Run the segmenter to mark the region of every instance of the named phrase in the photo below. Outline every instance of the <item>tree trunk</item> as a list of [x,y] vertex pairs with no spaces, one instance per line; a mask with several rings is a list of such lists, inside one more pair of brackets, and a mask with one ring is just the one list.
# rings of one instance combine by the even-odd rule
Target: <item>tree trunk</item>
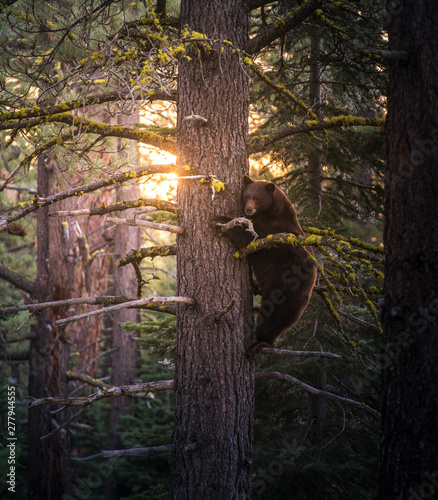
[[[69,490],[71,482],[69,438],[68,430],[62,430],[43,440],[41,438],[65,422],[69,417],[68,411],[64,411],[53,414],[49,405],[29,409],[28,424],[28,498],[34,500],[58,500]],[[36,289],[34,297],[36,301],[43,302],[67,299],[71,297],[74,269],[73,239],[67,226],[62,224],[59,218],[49,218],[48,214],[53,208],[46,207],[39,210],[37,214],[37,270]],[[66,315],[64,308],[54,308],[39,313],[35,330],[38,337],[31,341],[30,352],[29,395],[32,399],[53,395],[67,398],[68,392],[66,373],[68,369],[69,353],[69,344],[63,329],[54,325],[55,320]],[[41,155],[38,160],[38,194],[43,197],[48,196],[55,185],[55,166],[47,155]],[[60,210],[71,208],[71,200],[66,200],[55,207]]]
[[380,496],[382,500],[403,499],[438,498],[438,428],[436,420],[438,413],[438,233],[437,229],[438,213],[438,42],[436,22],[438,18],[438,3],[424,0],[403,0],[389,14],[390,51],[407,51],[408,59],[390,62],[386,151],[387,165],[385,202],[385,254],[386,258],[385,301],[383,316],[383,383]]
[[[251,294],[247,264],[233,258],[231,246],[209,227],[209,220],[216,215],[236,216],[241,213],[241,196],[244,174],[248,172],[246,152],[248,133],[248,106],[249,92],[248,71],[236,55],[216,42],[209,48],[190,51],[191,61],[182,58],[178,79],[178,126],[179,164],[191,166],[190,174],[212,174],[225,183],[225,191],[213,195],[210,186],[197,180],[180,180],[178,186],[179,225],[185,227],[185,235],[178,235],[178,294],[196,299],[196,307],[180,306],[178,314],[175,384],[175,426],[173,438],[175,449],[172,462],[171,498],[180,500],[200,498],[217,499],[242,499],[251,497],[252,423],[253,415],[254,367],[244,354],[252,341],[251,312]],[[237,47],[242,47],[248,37],[248,12],[241,1],[184,0],[181,5],[181,25],[205,34],[213,40],[229,40]],[[234,306],[216,322],[215,316],[234,299]],[[185,119],[194,114],[206,118],[208,122]]]
[[[138,345],[132,337],[132,333],[126,331],[121,327],[121,323],[129,321],[135,323],[139,321],[139,313],[137,309],[124,309],[113,313],[113,334],[112,346],[114,350],[112,356],[112,384],[116,386],[129,384],[133,383],[136,376],[136,363],[138,355]],[[126,413],[126,406],[133,403],[133,398],[123,397],[111,399],[110,425],[108,449],[124,449],[125,446],[119,433],[117,427],[123,424],[120,417]],[[117,226],[115,234],[115,260],[121,259],[131,250],[140,248],[140,234],[139,227]],[[137,291],[137,283],[133,266],[129,265],[114,270],[114,282],[115,294],[135,298]],[[106,487],[106,500],[118,500],[121,496],[120,486],[109,477]],[[126,189],[119,189],[117,195],[117,201],[137,199],[138,195],[138,187],[134,185]],[[128,210],[123,213],[128,218],[133,217],[135,210]],[[128,492],[124,491],[123,496]]]

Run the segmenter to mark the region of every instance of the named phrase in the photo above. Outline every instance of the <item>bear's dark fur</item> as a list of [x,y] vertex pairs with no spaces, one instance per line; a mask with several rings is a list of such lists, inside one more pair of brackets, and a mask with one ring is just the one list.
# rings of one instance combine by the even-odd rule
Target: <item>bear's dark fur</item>
[[[255,330],[257,341],[250,349],[249,353],[255,353],[260,346],[274,346],[275,339],[282,333],[292,327],[300,318],[310,299],[316,278],[316,270],[303,247],[279,246],[274,248],[264,249],[251,254],[247,258],[253,270],[262,297]],[[304,236],[303,232],[292,204],[286,196],[275,184],[265,181],[255,181],[245,175],[243,196],[245,216],[251,219],[259,238],[264,238],[270,234],[284,232]],[[254,239],[243,227],[235,227],[224,233],[233,245],[240,249],[248,245]],[[225,217],[217,217],[213,223],[226,222],[232,219]]]

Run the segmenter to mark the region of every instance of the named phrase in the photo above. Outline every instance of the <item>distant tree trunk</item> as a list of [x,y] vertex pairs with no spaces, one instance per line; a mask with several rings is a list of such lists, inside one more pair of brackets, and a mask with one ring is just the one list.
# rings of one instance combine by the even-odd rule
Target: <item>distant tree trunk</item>
[[[132,333],[125,331],[119,324],[129,321],[134,323],[139,321],[139,313],[137,309],[124,309],[113,313],[113,333],[112,348],[115,349],[112,354],[112,384],[117,386],[133,383],[136,376],[136,362],[138,355],[138,345],[132,337]],[[109,438],[108,449],[124,449],[125,447],[117,428],[124,423],[120,417],[126,413],[126,406],[133,403],[132,398],[122,397],[112,398],[111,404]],[[122,226],[117,226],[115,234],[115,260],[122,259],[130,250],[140,248],[140,235],[138,227]],[[116,295],[123,295],[127,297],[136,297],[137,289],[137,282],[132,265],[114,269],[114,286]],[[106,489],[106,500],[117,500],[128,492],[120,492],[120,488],[110,477]],[[139,195],[137,186],[132,186],[127,189],[119,189],[117,195],[117,201],[136,199]],[[126,210],[123,216],[128,218],[133,217],[133,210]]]
[[[191,174],[213,174],[226,184],[225,192],[216,193],[213,200],[211,187],[197,180],[179,180],[178,188],[179,224],[185,228],[185,234],[178,237],[177,271],[178,275],[178,295],[193,297],[198,305],[194,307],[179,306],[177,322],[177,342],[175,384],[175,425],[173,439],[175,449],[172,460],[171,498],[178,500],[207,498],[211,500],[251,498],[252,427],[254,382],[253,365],[245,356],[245,349],[252,343],[251,310],[251,296],[247,264],[232,258],[232,248],[209,227],[209,220],[215,215],[235,216],[241,213],[241,196],[244,174],[248,172],[246,152],[248,133],[248,71],[236,55],[223,45],[215,44],[210,48],[190,51],[191,62],[182,58],[178,78],[178,125],[179,164],[191,166]],[[227,0],[220,2],[212,0],[183,0],[181,6],[181,25],[205,34],[213,40],[227,39],[237,47],[242,47],[248,37],[249,13],[240,0]],[[216,322],[214,317],[233,300],[234,306]],[[192,114],[203,116],[208,122],[185,119]]]
[[[69,416],[67,410],[52,415],[52,408],[47,405],[29,409],[28,426],[28,498],[34,500],[58,500],[69,490],[71,482],[69,438],[68,430],[63,430],[41,441],[41,438],[66,421]],[[67,226],[62,224],[59,218],[49,218],[48,213],[53,209],[48,207],[39,210],[37,214],[37,275],[34,299],[39,302],[62,300],[71,297],[74,269],[73,239]],[[32,399],[54,395],[67,398],[68,393],[66,373],[68,369],[69,353],[69,344],[63,329],[53,325],[56,319],[65,315],[63,308],[53,308],[38,314],[35,330],[37,337],[31,341],[30,352],[29,395]],[[44,197],[55,191],[55,166],[47,155],[41,155],[38,160],[38,195]],[[70,208],[70,199],[58,204],[56,208],[61,210]]]
[[386,148],[387,165],[385,201],[385,236],[386,275],[384,288],[385,302],[383,317],[383,381],[380,496],[381,500],[438,498],[438,322],[438,229],[438,35],[437,31],[438,3],[425,0],[400,1],[396,10],[390,11],[389,33],[390,51],[406,51],[408,59],[390,62]]

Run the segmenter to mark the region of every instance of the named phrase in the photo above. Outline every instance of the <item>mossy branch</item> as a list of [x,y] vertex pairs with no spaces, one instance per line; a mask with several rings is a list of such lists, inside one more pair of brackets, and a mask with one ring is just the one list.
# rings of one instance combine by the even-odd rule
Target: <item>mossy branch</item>
[[341,115],[332,118],[319,121],[313,120],[309,120],[298,125],[288,126],[266,134],[262,136],[254,134],[251,138],[247,150],[248,155],[263,152],[271,145],[282,139],[298,134],[302,134],[320,130],[325,131],[338,128],[347,127],[360,127],[367,126],[383,128],[385,121],[384,119],[372,119],[350,115],[348,116]]
[[176,93],[170,96],[164,92],[154,91],[146,92],[137,94],[121,95],[117,92],[113,92],[96,96],[86,97],[61,103],[57,105],[41,106],[37,106],[26,108],[22,108],[16,111],[11,111],[0,113],[0,124],[12,120],[20,120],[34,118],[48,118],[55,115],[82,108],[86,108],[89,106],[103,104],[110,102],[122,101],[135,98],[142,101],[147,100],[151,101],[156,100],[176,101]]
[[26,206],[16,213],[8,217],[0,223],[0,228],[9,223],[24,217],[29,214],[43,207],[49,206],[56,202],[75,196],[80,196],[86,193],[92,192],[102,188],[119,184],[148,175],[167,173],[175,173],[178,169],[172,164],[166,164],[162,165],[156,165],[141,167],[113,175],[106,178],[102,179],[58,193],[52,195],[45,198],[34,197]]
[[153,258],[159,256],[163,256],[176,255],[177,249],[177,245],[159,245],[136,250],[132,250],[127,256],[120,260],[116,262],[116,267],[121,267],[135,262],[139,263],[143,259],[147,257]]
[[62,326],[68,323],[86,318],[93,316],[127,308],[142,308],[161,311],[162,312],[170,312],[166,310],[166,304],[186,304],[191,306],[195,305],[195,300],[187,297],[149,297],[144,299],[134,300],[115,305],[108,306],[100,309],[62,319],[55,321],[55,326]]
[[277,19],[273,26],[267,28],[264,32],[259,35],[254,37],[248,41],[245,47],[245,51],[249,54],[255,54],[272,43],[275,40],[298,26],[321,6],[323,0],[306,0],[305,2],[282,19]]
[[341,251],[357,261],[363,258],[378,262],[382,262],[383,257],[375,254],[381,254],[383,250],[379,247],[368,246],[372,248],[358,250],[351,247],[351,241],[340,240],[334,237],[318,235],[312,235],[303,237],[295,235],[291,233],[277,233],[252,242],[244,249],[235,252],[234,256],[237,258],[243,258],[262,249],[269,248],[281,245],[296,246],[300,246],[304,247],[309,246],[318,247],[323,246],[327,246],[337,251]]
[[89,216],[100,216],[111,212],[122,211],[133,208],[148,207],[154,207],[161,211],[164,211],[176,214],[177,212],[177,205],[173,202],[157,199],[138,198],[137,200],[127,201],[121,201],[113,205],[102,205],[99,207],[88,209],[82,209],[67,211],[61,211],[51,212],[48,216],[53,217],[80,216],[84,215]]
[[164,380],[162,381],[150,382],[139,384],[119,386],[105,390],[101,390],[97,392],[87,396],[75,398],[70,398],[48,397],[33,400],[29,407],[34,407],[48,405],[54,406],[85,407],[96,401],[106,398],[126,396],[133,396],[140,393],[154,392],[173,389],[174,384],[174,380]]
[[134,128],[122,126],[114,126],[88,119],[84,116],[76,116],[69,112],[65,112],[42,117],[0,122],[0,130],[9,130],[24,129],[28,130],[46,123],[61,123],[76,127],[80,127],[82,133],[95,134],[101,137],[116,137],[133,140],[141,143],[156,147],[176,155],[176,149],[174,139],[167,136],[162,136],[151,130],[147,130],[143,128]]

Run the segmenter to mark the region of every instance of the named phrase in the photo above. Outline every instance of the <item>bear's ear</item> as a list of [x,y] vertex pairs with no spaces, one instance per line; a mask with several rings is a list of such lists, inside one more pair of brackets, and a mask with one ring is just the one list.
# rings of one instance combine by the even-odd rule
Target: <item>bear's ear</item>
[[275,184],[271,183],[269,183],[265,185],[266,190],[269,192],[273,193],[275,190],[275,186],[276,188]]
[[246,185],[250,184],[254,182],[249,176],[245,175],[244,178],[244,185]]

